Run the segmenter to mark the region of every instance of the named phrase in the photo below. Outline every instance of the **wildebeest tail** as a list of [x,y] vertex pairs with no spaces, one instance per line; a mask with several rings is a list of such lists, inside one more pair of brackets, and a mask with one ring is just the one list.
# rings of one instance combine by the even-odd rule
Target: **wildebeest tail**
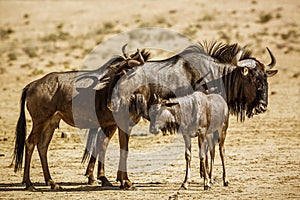
[[15,141],[14,158],[15,164],[14,171],[17,172],[22,166],[23,156],[24,152],[24,148],[26,136],[26,123],[25,108],[25,104],[27,92],[28,87],[25,87],[22,92],[22,95],[20,101],[20,113],[16,128],[16,137]]
[[86,163],[84,162],[91,157],[91,153],[96,144],[97,136],[98,129],[94,128],[93,128],[89,130],[88,136],[86,144],[86,146],[82,159],[82,163]]

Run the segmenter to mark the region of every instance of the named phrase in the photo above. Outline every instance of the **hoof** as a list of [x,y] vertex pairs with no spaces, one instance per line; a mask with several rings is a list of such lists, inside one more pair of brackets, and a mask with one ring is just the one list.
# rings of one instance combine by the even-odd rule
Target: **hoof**
[[188,183],[184,183],[181,185],[181,189],[182,188],[186,190],[188,190],[189,183],[188,185]]
[[63,189],[60,185],[56,184],[52,184],[54,185],[51,185],[51,189],[54,190],[59,190]]
[[227,181],[226,182],[225,180],[224,185],[226,188],[229,184],[229,182]]
[[113,186],[108,180],[105,176],[100,176],[102,177],[96,178],[101,181],[102,188],[103,187],[112,187]]
[[204,190],[209,190],[210,188],[210,186],[204,186]]
[[102,185],[101,183],[102,187],[112,187],[113,187],[113,186],[109,181],[107,182],[102,182]]
[[26,186],[25,190],[33,192],[38,191],[33,185],[29,185],[31,186]]
[[124,190],[135,191],[138,189],[133,185],[132,186],[124,188]]
[[136,188],[137,187],[133,186],[133,184],[128,180],[124,181],[123,184],[121,181],[120,189],[129,190],[136,190]]
[[88,178],[88,184],[91,185],[97,185],[98,184],[97,180],[96,180],[93,178]]

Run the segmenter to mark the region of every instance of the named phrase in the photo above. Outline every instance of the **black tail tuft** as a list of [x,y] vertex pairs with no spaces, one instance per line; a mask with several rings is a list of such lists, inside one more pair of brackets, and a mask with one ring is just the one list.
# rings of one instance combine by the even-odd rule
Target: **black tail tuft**
[[25,87],[22,92],[22,94],[20,102],[20,113],[16,128],[16,137],[15,141],[14,158],[15,164],[14,171],[17,172],[22,166],[22,165],[24,150],[26,135],[26,123],[25,108],[25,104],[27,92],[28,87]]

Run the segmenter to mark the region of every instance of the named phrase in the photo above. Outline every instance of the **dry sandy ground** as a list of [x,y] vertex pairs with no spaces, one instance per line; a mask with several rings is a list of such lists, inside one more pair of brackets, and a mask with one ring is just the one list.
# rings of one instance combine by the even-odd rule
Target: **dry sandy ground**
[[[225,42],[237,42],[242,45],[247,45],[254,51],[254,55],[266,63],[270,61],[264,47],[268,46],[277,57],[279,74],[269,80],[269,111],[242,123],[237,123],[235,117],[231,118],[227,139],[225,144],[227,170],[230,183],[229,187],[223,187],[221,183],[222,171],[218,153],[214,169],[215,183],[210,191],[203,191],[203,180],[199,178],[196,142],[193,146],[192,173],[192,183],[189,190],[180,191],[177,197],[181,199],[284,199],[300,199],[300,124],[299,120],[300,56],[300,16],[299,12],[300,4],[298,0],[288,0],[284,1],[270,0],[258,1],[254,0],[240,1],[194,1],[190,0],[176,1],[74,1],[37,1],[33,0],[23,1],[10,1],[0,0],[0,110],[0,198],[17,199],[83,199],[167,199],[177,191],[183,179],[185,167],[183,141],[179,136],[153,136],[148,133],[148,123],[142,123],[134,129],[130,143],[129,176],[138,189],[134,191],[119,190],[115,181],[118,159],[117,135],[113,139],[108,149],[106,172],[115,187],[111,188],[102,188],[98,186],[88,186],[84,175],[86,164],[81,164],[81,157],[84,149],[83,140],[84,135],[62,123],[60,129],[55,132],[48,154],[50,170],[54,179],[64,187],[63,191],[52,191],[45,185],[37,152],[35,151],[32,159],[31,178],[40,191],[36,192],[23,191],[22,172],[14,173],[11,164],[15,133],[15,127],[19,112],[19,101],[21,90],[25,85],[49,72],[71,70],[81,68],[85,58],[96,45],[103,43],[117,33],[145,27],[157,27],[168,28],[186,35],[195,40],[217,40]],[[59,137],[62,131],[72,133],[68,139]],[[102,59],[106,60],[111,56],[109,52]],[[28,129],[30,129],[30,118],[27,114]],[[118,48],[129,41],[123,41]],[[152,41],[158,43],[162,41]]]

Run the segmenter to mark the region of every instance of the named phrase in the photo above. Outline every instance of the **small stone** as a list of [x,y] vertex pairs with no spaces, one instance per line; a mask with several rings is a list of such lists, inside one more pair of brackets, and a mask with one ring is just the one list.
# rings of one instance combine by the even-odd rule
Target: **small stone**
[[0,157],[4,157],[6,155],[1,153],[0,152]]

